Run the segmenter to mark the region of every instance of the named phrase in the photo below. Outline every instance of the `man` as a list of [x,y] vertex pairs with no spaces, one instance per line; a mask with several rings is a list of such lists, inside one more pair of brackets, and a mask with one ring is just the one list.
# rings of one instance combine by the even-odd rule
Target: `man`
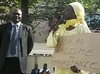
[[50,71],[47,67],[47,63],[44,63],[43,67],[44,68],[40,69],[40,74],[50,74]]
[[38,64],[35,64],[35,68],[31,71],[31,74],[41,74],[39,73],[40,69],[38,69]]
[[21,10],[17,8],[14,8],[10,10],[10,20],[12,20],[8,23],[0,25],[0,74],[24,74],[26,72],[27,64],[27,56],[30,52],[33,47],[33,41],[34,43],[33,37],[33,33],[31,27],[22,23],[21,24],[22,16],[22,12]]

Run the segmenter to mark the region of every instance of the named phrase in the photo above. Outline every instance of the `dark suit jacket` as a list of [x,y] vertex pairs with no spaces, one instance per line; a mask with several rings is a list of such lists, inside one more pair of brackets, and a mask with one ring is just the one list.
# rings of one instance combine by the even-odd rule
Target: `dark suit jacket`
[[[20,61],[20,67],[23,72],[27,71],[26,70],[27,62],[27,53],[28,55],[33,47],[33,41],[34,43],[33,34],[31,27],[27,25],[21,23],[20,30],[20,40],[19,38],[20,42],[20,45],[21,53],[19,57]],[[2,69],[6,56],[6,55],[8,51],[10,40],[11,31],[12,27],[11,23],[7,23],[7,24],[0,25],[0,71]]]
[[36,69],[33,69],[31,72],[31,74],[37,74],[41,74],[39,73],[40,69],[37,70],[37,73],[36,73]]

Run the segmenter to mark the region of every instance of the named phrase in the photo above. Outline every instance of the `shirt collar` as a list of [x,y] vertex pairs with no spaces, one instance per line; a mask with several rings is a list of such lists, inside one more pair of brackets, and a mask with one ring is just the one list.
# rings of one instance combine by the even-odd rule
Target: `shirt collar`
[[21,22],[16,23],[16,24],[11,21],[12,27],[13,25],[17,25],[19,28],[21,24]]

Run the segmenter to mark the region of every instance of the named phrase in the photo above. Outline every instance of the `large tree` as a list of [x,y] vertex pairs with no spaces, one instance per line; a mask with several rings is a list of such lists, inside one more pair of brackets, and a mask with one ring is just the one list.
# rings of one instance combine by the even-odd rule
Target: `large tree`
[[21,0],[21,4],[22,2],[21,6],[23,14],[23,17],[22,22],[28,24],[29,24],[29,20],[28,13],[28,0]]

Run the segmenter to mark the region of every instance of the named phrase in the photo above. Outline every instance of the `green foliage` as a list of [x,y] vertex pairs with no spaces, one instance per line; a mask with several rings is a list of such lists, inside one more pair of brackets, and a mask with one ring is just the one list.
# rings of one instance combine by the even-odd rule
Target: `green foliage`
[[15,7],[20,7],[21,3],[20,0],[8,0],[10,1],[6,0],[1,0],[0,3],[0,20],[8,21],[7,20],[9,19],[8,14],[10,8]]
[[[51,21],[53,17],[56,17],[61,18],[60,14],[61,15],[62,15],[63,7],[64,7],[68,4],[75,1],[78,1],[82,3],[85,9],[86,13],[91,13],[89,14],[96,13],[100,13],[100,0],[28,0],[29,2],[28,1],[28,6],[29,14],[28,12],[29,17],[29,21],[31,24],[33,20],[36,20],[41,19]],[[22,0],[1,0],[0,3],[0,20],[5,20],[8,18],[6,17],[8,12],[11,7],[17,7],[21,8],[21,4]],[[26,7],[25,5],[24,7]]]

